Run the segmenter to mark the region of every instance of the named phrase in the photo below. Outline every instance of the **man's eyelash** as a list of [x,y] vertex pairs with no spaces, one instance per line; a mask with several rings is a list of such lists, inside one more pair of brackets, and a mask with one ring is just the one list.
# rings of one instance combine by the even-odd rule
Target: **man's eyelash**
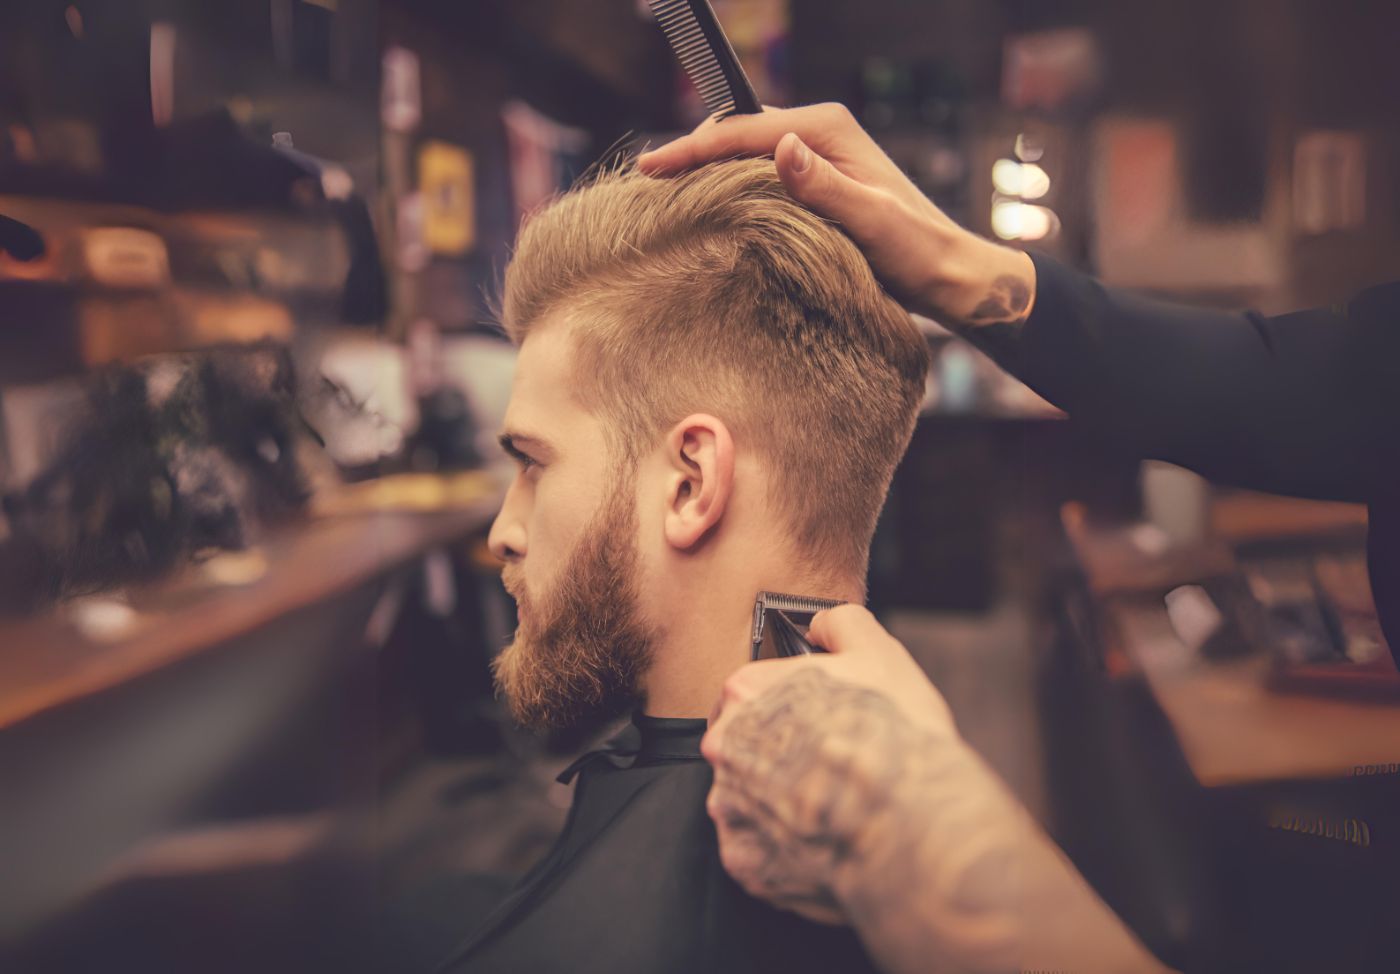
[[515,444],[509,435],[500,437],[499,443],[505,451],[523,470],[527,470],[531,467],[537,465],[537,461],[525,453]]

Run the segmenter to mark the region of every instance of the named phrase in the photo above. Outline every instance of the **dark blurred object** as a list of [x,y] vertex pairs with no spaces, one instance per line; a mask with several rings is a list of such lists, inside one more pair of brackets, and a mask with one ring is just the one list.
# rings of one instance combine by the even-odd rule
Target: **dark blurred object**
[[450,380],[443,367],[443,349],[442,334],[435,322],[425,318],[413,323],[408,330],[407,339],[409,382],[417,401],[419,420],[418,428],[408,437],[404,452],[409,468],[415,471],[459,470],[480,467],[483,461],[475,445],[477,428],[466,394]]
[[474,444],[477,431],[465,396],[461,390],[451,385],[441,385],[419,399],[420,424],[405,446],[411,469],[422,471],[465,469],[481,466],[482,459]]
[[965,83],[952,66],[945,61],[931,60],[907,61],[884,57],[872,57],[862,63],[856,97],[856,108],[863,125],[878,134],[883,129],[915,129],[931,134],[954,136],[960,131],[968,96]]
[[869,58],[861,67],[858,101],[858,112],[862,123],[866,128],[876,131],[902,124],[907,125],[915,121],[915,96],[913,72],[907,63],[884,57]]
[[387,315],[389,304],[388,287],[377,239],[367,203],[362,197],[353,196],[333,205],[332,212],[344,232],[349,252],[350,263],[346,273],[340,312],[343,321],[356,324],[369,324],[381,322]]
[[225,108],[161,127],[134,125],[115,145],[104,143],[94,170],[75,166],[62,159],[0,159],[0,193],[126,203],[171,210],[194,208],[242,208],[299,209],[320,194],[314,175],[285,154],[246,138]]
[[372,219],[364,197],[353,193],[353,183],[346,170],[332,162],[295,150],[289,133],[280,132],[274,136],[274,149],[314,178],[332,214],[345,236],[350,258],[341,303],[341,318],[348,323],[367,323],[382,320],[388,310],[387,283]]
[[[138,874],[104,888],[25,939],[13,970],[41,974],[198,970],[205,974],[243,974],[248,971],[279,972],[311,971],[366,972],[374,970],[368,956],[373,947],[366,894],[368,863],[353,860],[345,850],[313,848],[288,861],[226,861],[212,868],[200,862],[179,870]],[[242,828],[253,834],[257,823]]]
[[1271,686],[1288,691],[1355,694],[1387,698],[1400,695],[1400,676],[1381,628],[1368,578],[1364,552],[1357,548],[1318,552],[1295,563],[1295,572],[1303,576],[1307,587],[1295,599],[1270,614],[1278,638],[1271,646],[1275,663],[1269,678]]
[[23,262],[33,261],[44,254],[45,248],[42,236],[30,226],[0,214],[0,252],[8,253],[13,259]]
[[98,374],[92,382],[87,407],[52,463],[25,488],[2,498],[11,536],[0,547],[0,611],[26,612],[48,601],[154,577],[204,550],[244,548],[266,526],[301,512],[312,491],[296,448],[309,437],[297,407],[295,373],[287,349],[266,345],[159,359]]
[[1342,662],[1346,659],[1324,614],[1324,609],[1309,560],[1304,558],[1258,560],[1243,567],[1251,592],[1267,612],[1267,647],[1281,663]]
[[504,604],[497,572],[474,563],[461,548],[429,551],[409,582],[403,603],[379,657],[379,712],[391,721],[401,718],[417,727],[421,746],[433,755],[474,755],[498,752],[504,745],[501,730],[502,711],[495,700],[490,660],[499,642],[488,635],[488,601]]

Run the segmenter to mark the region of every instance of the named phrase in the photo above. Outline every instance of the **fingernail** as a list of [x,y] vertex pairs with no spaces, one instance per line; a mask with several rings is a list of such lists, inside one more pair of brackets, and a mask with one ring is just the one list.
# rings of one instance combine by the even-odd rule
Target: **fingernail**
[[793,171],[798,174],[806,173],[811,164],[812,155],[810,151],[800,138],[794,136],[795,148],[794,152]]

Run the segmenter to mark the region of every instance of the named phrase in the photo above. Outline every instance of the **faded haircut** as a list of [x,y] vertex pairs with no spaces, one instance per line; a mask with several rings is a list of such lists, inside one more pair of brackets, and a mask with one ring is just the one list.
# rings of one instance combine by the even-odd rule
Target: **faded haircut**
[[665,431],[692,412],[712,413],[728,425],[738,450],[751,452],[769,472],[768,504],[790,533],[795,554],[827,568],[817,576],[864,574],[878,513],[913,430],[929,366],[929,348],[906,312],[882,289],[859,250],[841,231],[795,202],[783,188],[771,159],[715,163],[674,178],[651,178],[628,166],[602,173],[534,213],[523,226],[505,276],[500,312],[507,334],[518,346],[538,323],[562,314],[574,328],[576,395],[585,408],[604,419],[616,459],[623,470],[660,444]]

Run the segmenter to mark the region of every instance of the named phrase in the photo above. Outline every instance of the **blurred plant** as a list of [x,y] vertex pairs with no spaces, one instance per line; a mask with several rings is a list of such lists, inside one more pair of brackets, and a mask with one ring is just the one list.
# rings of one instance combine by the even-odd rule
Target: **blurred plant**
[[27,612],[52,601],[153,578],[184,562],[218,550],[241,549],[253,542],[266,527],[302,512],[311,496],[316,434],[301,417],[293,359],[287,348],[267,343],[154,358],[132,365],[111,368],[91,377],[87,404],[49,466],[26,487],[2,497],[10,535],[0,546],[0,611]]

